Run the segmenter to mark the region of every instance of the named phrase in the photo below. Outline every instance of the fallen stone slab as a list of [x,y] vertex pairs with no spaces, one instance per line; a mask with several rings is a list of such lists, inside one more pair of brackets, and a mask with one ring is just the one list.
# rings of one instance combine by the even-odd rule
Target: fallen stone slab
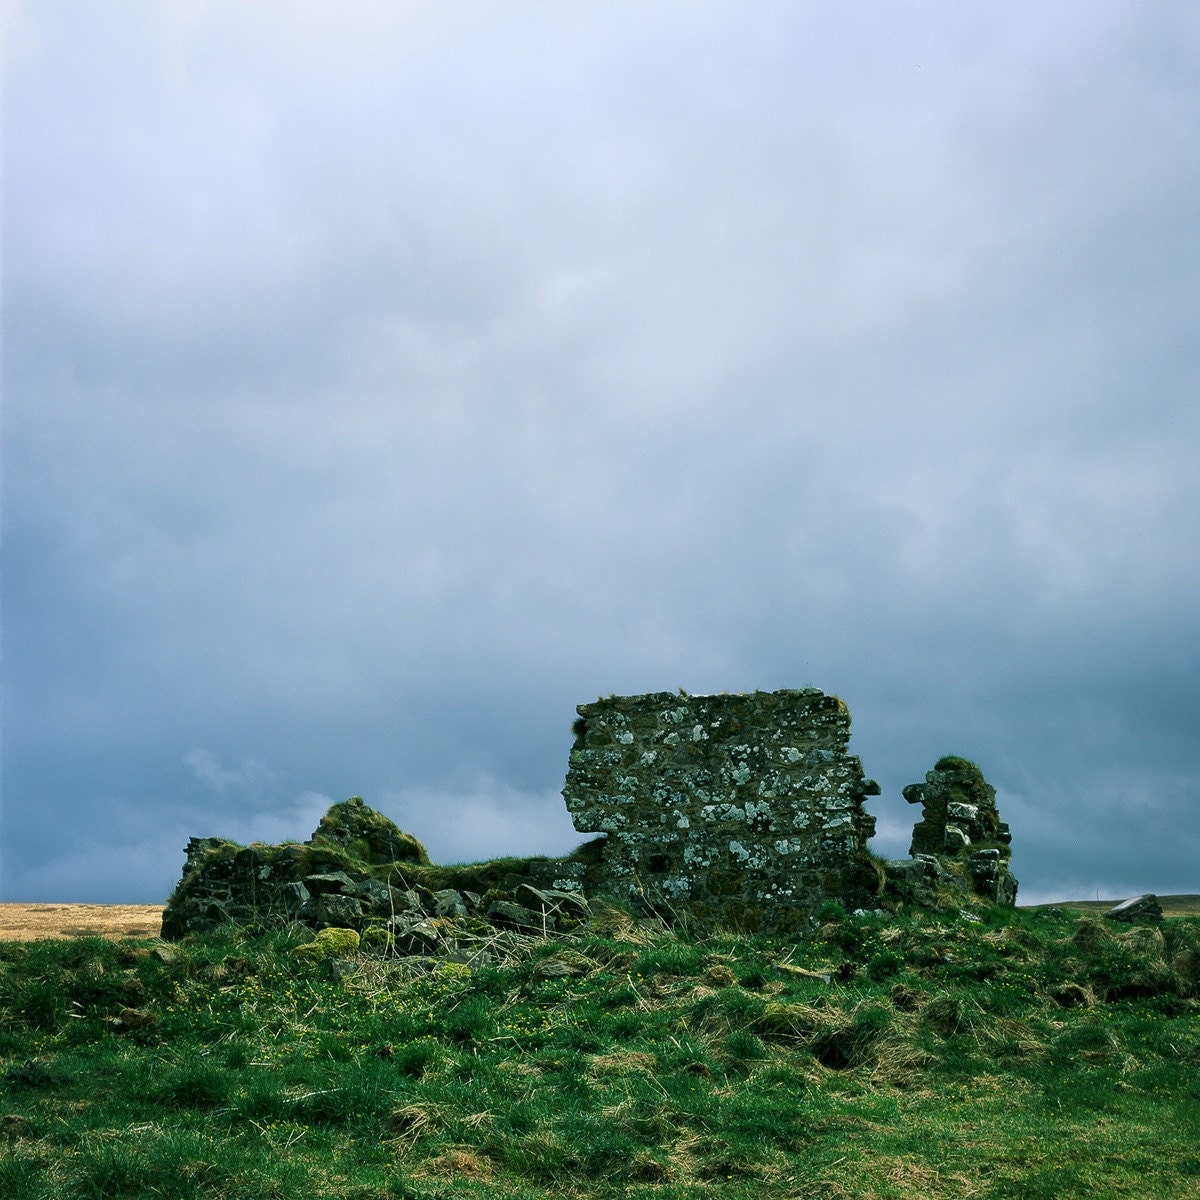
[[344,871],[333,871],[324,873],[315,873],[306,876],[303,881],[304,885],[310,894],[315,897],[326,894],[349,894],[355,889],[355,880]]
[[432,919],[425,918],[415,919],[410,915],[400,915],[389,921],[387,927],[391,934],[395,952],[402,955],[422,955],[434,952],[443,942],[442,932]]
[[1127,900],[1115,906],[1103,914],[1105,919],[1121,922],[1132,922],[1145,920],[1156,921],[1162,919],[1163,913],[1155,894],[1144,894],[1144,895]]
[[486,914],[489,921],[501,929],[515,930],[522,933],[547,933],[555,929],[555,921],[552,915],[544,913],[536,914],[526,907],[507,901],[495,901],[489,907]]
[[325,893],[317,897],[314,909],[314,914],[318,922],[324,926],[353,928],[362,923],[363,913],[361,901],[352,897],[335,893]]
[[535,913],[560,914],[579,920],[586,919],[590,914],[590,906],[583,893],[556,889],[540,889],[526,883],[518,887],[516,894],[517,901]]

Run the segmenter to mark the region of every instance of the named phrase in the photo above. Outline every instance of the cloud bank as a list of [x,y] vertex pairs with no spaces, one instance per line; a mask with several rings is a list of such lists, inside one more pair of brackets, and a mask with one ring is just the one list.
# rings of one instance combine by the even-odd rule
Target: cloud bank
[[1200,282],[1199,17],[1173,3],[1009,5],[373,5],[80,4],[7,9],[3,118],[4,751],[0,894],[11,900],[160,901],[177,879],[188,835],[307,838],[325,804],[358,793],[417,834],[441,861],[570,849],[577,841],[560,799],[575,705],[606,693],[818,686],[847,700],[866,772],[880,781],[878,850],[903,855],[915,816],[898,794],[948,752],[976,759],[997,789],[1025,899],[1199,890],[1200,422]]

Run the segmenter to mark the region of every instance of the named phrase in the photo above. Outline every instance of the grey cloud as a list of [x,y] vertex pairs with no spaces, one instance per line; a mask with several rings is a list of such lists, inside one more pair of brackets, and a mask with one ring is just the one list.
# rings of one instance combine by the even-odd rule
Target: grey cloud
[[358,793],[401,816],[441,856],[464,857],[573,844],[559,801],[574,704],[608,692],[816,685],[844,695],[856,717],[855,749],[886,792],[874,805],[888,852],[904,853],[912,815],[898,795],[946,751],[975,756],[999,788],[1026,887],[1189,888],[1197,697],[1196,299],[1199,92],[1189,65],[1200,30],[1181,6],[1053,5],[1017,21],[1004,6],[880,8],[606,6],[592,12],[520,5],[490,17],[455,6],[311,10],[255,3],[223,16],[145,7],[136,19],[83,3],[69,16],[25,5],[5,96],[5,892],[48,899],[81,863],[131,847],[135,817],[164,852],[94,886],[106,899],[159,898],[172,884],[187,833],[307,837],[318,801]]

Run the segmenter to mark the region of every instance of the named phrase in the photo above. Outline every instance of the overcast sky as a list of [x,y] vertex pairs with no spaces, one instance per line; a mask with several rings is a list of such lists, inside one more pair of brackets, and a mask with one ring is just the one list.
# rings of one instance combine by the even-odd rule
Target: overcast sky
[[611,693],[819,687],[847,701],[866,774],[879,780],[877,851],[904,856],[917,812],[899,794],[948,752],[975,759],[997,789],[1024,901],[1200,890],[1200,5],[1180,2],[658,3],[27,2],[3,8],[3,788],[0,899],[159,903],[178,881],[188,836],[304,840],[327,805],[357,793],[423,840],[437,862],[568,851],[579,843],[561,799],[575,705]]

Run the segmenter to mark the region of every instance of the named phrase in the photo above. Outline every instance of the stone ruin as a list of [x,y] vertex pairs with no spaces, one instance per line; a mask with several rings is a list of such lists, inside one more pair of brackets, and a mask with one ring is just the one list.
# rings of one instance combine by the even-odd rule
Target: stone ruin
[[603,835],[563,858],[508,859],[462,867],[434,867],[418,840],[355,798],[331,808],[307,843],[243,847],[216,837],[191,839],[182,877],[164,912],[163,937],[176,938],[227,923],[353,929],[399,953],[430,953],[472,928],[475,937],[499,930],[546,933],[571,927],[587,915],[587,896],[607,895],[671,922],[683,920],[698,928],[787,933],[807,929],[830,902],[849,910],[966,903],[972,894],[992,903],[1013,905],[1018,885],[1008,870],[1010,832],[995,810],[995,793],[975,765],[959,758],[941,758],[924,782],[904,788],[905,799],[923,806],[908,860],[885,862],[867,849],[876,822],[863,803],[880,791],[847,749],[851,718],[841,699],[808,689],[699,697],[665,692],[603,699],[579,706],[563,796],[577,831]]
[[566,859],[499,860],[470,867],[434,867],[420,841],[355,797],[329,808],[308,842],[244,846],[219,838],[191,838],[187,847],[183,875],[164,911],[161,935],[170,941],[228,924],[269,927],[297,923],[314,929],[339,928],[356,930],[368,941],[398,953],[441,952],[463,932],[490,937],[498,931],[548,933],[576,924],[587,912],[581,886],[590,852],[587,847]]
[[851,718],[844,703],[813,688],[744,695],[689,696],[664,693],[603,699],[581,706],[563,796],[578,831],[607,833],[603,859],[604,883],[619,897],[668,914],[678,912],[707,927],[777,928],[800,924],[832,898],[854,907],[876,907],[883,874],[865,847],[876,822],[863,808],[864,797],[879,794],[878,785],[864,777],[859,759],[846,753]]
[[1008,825],[1000,820],[995,804],[995,789],[987,784],[979,767],[963,758],[943,757],[927,775],[924,783],[905,786],[902,793],[907,802],[922,805],[922,819],[915,825],[910,850],[911,861],[922,864],[926,879],[943,877],[956,866],[964,869],[975,893],[995,903],[1012,906],[1015,902],[1018,885],[1008,868],[1011,838]]

